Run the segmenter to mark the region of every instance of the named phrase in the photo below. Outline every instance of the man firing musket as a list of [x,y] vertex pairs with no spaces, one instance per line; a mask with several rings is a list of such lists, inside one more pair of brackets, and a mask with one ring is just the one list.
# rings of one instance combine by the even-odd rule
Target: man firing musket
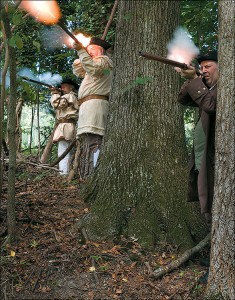
[[[69,78],[65,78],[59,85],[60,89],[53,87],[50,88],[52,95],[50,99],[50,103],[56,112],[56,117],[58,124],[55,130],[53,138],[53,143],[58,143],[58,158],[62,155],[70,145],[75,136],[75,130],[78,117],[78,105],[77,96],[78,84]],[[71,155],[71,150],[59,163],[59,169],[61,175],[67,175],[70,171],[69,167],[69,163]]]
[[84,77],[78,94],[79,102],[79,118],[77,135],[82,138],[83,149],[84,149],[82,157],[84,158],[82,163],[84,166],[81,171],[83,177],[90,175],[96,164],[99,154],[102,140],[105,130],[109,104],[108,99],[110,91],[113,64],[110,58],[103,53],[112,46],[103,39],[86,37],[81,34],[75,35],[69,31],[61,20],[61,13],[57,3],[53,1],[22,1],[20,7],[28,11],[36,20],[48,25],[58,25],[70,38],[64,42],[67,46],[76,49],[79,57],[73,64],[73,71],[76,76],[80,77]]
[[[214,168],[215,146],[215,128],[216,112],[217,90],[217,83],[219,76],[218,62],[217,55],[217,51],[209,51],[199,54],[199,50],[192,42],[182,29],[178,29],[175,33],[175,37],[173,41],[168,44],[169,58],[165,58],[140,51],[139,55],[145,58],[157,61],[174,66],[183,78],[187,79],[181,88],[178,98],[178,102],[186,106],[199,107],[199,118],[194,130],[193,143],[193,150],[191,156],[188,191],[188,201],[200,201],[201,211],[204,215],[209,227],[211,224],[211,211],[213,198],[214,184]],[[190,64],[194,58],[200,67],[199,69]]]

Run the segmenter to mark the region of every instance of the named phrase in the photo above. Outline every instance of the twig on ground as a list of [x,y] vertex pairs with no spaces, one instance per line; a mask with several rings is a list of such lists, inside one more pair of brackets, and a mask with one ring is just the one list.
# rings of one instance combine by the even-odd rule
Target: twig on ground
[[144,263],[148,270],[150,276],[151,275],[153,274],[153,271],[149,264],[149,262],[146,262]]
[[92,258],[92,266],[94,270],[93,273],[95,279],[96,285],[99,284],[99,280],[98,276],[96,272],[95,261],[93,257]]
[[[60,171],[56,168],[51,167],[53,166],[47,165],[39,164],[25,161],[20,159],[18,159],[17,158],[16,163],[21,163],[37,166],[39,168],[45,168],[57,171],[59,172]],[[9,159],[4,159],[4,162],[5,160],[8,164],[9,163]]]
[[35,282],[34,286],[32,290],[34,292],[37,286],[42,273],[42,269],[40,269],[38,273],[38,276]]
[[89,241],[89,239],[87,234],[85,228],[82,228],[81,231],[82,235],[86,242],[87,244]]
[[194,247],[189,250],[185,251],[182,256],[181,256],[176,260],[172,262],[166,266],[161,267],[154,271],[152,275],[155,279],[157,279],[170,272],[177,268],[189,259],[192,255],[196,253],[206,246],[209,242],[211,237],[210,232],[205,238]]

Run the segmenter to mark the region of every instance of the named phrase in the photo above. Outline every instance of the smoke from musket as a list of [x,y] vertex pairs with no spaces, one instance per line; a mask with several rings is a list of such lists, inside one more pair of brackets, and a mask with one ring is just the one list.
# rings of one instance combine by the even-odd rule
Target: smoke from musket
[[53,50],[57,48],[62,48],[68,39],[68,36],[60,27],[56,26],[49,26],[51,27],[46,27],[41,30],[40,36],[42,43],[45,48],[49,50]]
[[17,73],[18,75],[27,77],[30,79],[36,80],[41,82],[49,84],[54,86],[55,85],[59,84],[62,80],[62,77],[58,74],[52,74],[51,72],[47,72],[40,74],[36,76],[30,69],[26,68],[24,68]]
[[[173,37],[173,38],[167,45],[168,53],[167,58],[178,61],[183,63],[190,64],[193,59],[198,55],[200,51],[199,50],[193,42],[190,37],[188,32],[184,28],[180,27],[178,27],[175,31]],[[178,71],[179,71],[179,68],[174,68]]]

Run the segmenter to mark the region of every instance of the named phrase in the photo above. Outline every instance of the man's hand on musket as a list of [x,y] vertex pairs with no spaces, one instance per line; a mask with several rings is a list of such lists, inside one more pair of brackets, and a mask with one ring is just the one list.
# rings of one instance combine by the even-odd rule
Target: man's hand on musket
[[73,48],[78,51],[79,50],[83,49],[83,45],[80,43],[78,43],[74,42],[73,44]]
[[57,87],[51,86],[53,87],[49,87],[50,90],[52,94],[59,93],[61,93],[61,89]]
[[181,77],[183,77],[187,79],[193,79],[198,77],[196,69],[192,66],[188,65],[188,69],[184,70],[185,69],[181,69],[180,73],[181,75]]
[[187,79],[192,79],[200,77],[202,77],[202,75],[200,71],[201,70],[199,70],[194,67],[190,65],[188,65],[188,69],[184,70],[185,69],[181,69],[180,73],[181,77],[183,77]]

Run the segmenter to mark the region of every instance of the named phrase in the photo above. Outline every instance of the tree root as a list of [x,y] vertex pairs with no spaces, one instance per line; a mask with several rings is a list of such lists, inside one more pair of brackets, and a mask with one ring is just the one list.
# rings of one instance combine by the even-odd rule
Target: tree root
[[189,250],[186,251],[176,260],[167,265],[168,266],[161,267],[152,272],[151,277],[154,277],[152,278],[157,279],[172,271],[177,268],[184,263],[194,254],[198,252],[202,249],[209,243],[211,238],[211,234],[209,233],[205,238],[194,247]]

